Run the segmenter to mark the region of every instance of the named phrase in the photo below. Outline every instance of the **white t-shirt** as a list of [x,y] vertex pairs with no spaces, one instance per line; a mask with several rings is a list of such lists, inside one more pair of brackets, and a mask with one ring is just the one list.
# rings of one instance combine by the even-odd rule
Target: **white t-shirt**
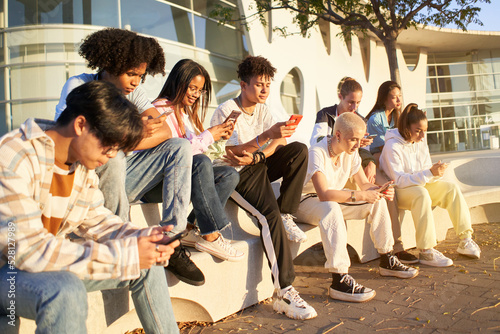
[[[236,121],[234,130],[232,135],[227,141],[226,146],[234,146],[243,144],[255,139],[255,137],[272,127],[275,123],[266,105],[262,104],[256,104],[253,114],[251,116],[243,112],[241,114]],[[233,98],[221,104],[215,111],[211,120],[211,127],[223,123],[233,110],[241,111]]]
[[[83,73],[79,75],[69,78],[63,87],[61,94],[59,103],[56,106],[56,111],[54,119],[57,120],[62,112],[62,111],[66,109],[66,99],[69,93],[74,89],[79,86],[83,84],[94,80],[98,80],[98,74]],[[147,96],[144,90],[139,86],[132,92],[125,97],[136,106],[139,112],[139,113],[143,113],[146,109],[154,108]]]
[[349,178],[350,178],[358,172],[361,167],[361,159],[357,150],[351,155],[343,151],[339,156],[338,165],[334,166],[334,159],[330,158],[327,145],[327,136],[319,142],[309,148],[308,165],[308,169],[303,190],[303,194],[316,193],[312,180],[312,176],[317,172],[321,172],[325,175],[329,189],[336,190],[342,190]]

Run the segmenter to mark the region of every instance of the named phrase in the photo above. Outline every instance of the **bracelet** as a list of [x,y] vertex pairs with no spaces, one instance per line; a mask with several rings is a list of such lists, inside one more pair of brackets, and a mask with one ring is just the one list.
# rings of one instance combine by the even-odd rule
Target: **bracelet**
[[260,159],[259,163],[265,163],[266,161],[266,157],[264,153],[265,152],[259,151],[257,152],[260,157]]
[[259,145],[259,137],[257,134],[256,141],[257,145],[259,148],[260,151],[262,148],[263,147]]

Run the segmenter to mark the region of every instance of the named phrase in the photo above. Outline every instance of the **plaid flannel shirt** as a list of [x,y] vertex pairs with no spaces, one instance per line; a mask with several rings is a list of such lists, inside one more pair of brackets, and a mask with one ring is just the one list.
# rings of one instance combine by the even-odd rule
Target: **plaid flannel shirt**
[[[94,170],[89,170],[79,163],[76,168],[73,188],[68,206],[59,230],[55,236],[47,231],[42,224],[41,215],[43,207],[47,204],[49,191],[54,169],[54,142],[42,131],[54,125],[53,121],[28,119],[19,129],[11,132],[0,138],[0,268],[7,263],[9,251],[15,245],[15,267],[30,272],[55,271],[71,271],[81,278],[99,280],[115,278],[126,280],[137,278],[140,273],[137,237],[151,234],[151,228],[140,229],[129,223],[125,223],[103,206],[104,200],[101,192],[98,188],[98,178]],[[71,241],[67,236],[72,232],[83,238],[78,242]]]

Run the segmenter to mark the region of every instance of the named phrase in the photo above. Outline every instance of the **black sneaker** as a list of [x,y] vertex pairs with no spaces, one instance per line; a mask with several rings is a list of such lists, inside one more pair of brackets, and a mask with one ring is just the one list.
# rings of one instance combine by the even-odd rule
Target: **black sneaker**
[[186,283],[191,285],[200,286],[205,283],[205,279],[204,275],[201,271],[190,258],[190,252],[184,247],[181,245],[176,247],[174,253],[170,256],[169,264],[166,268],[180,280]]
[[414,264],[419,262],[419,260],[417,257],[410,253],[406,251],[402,251],[394,254],[395,255],[396,255],[401,263],[408,264]]
[[331,298],[350,302],[365,302],[370,300],[375,297],[376,293],[375,291],[362,285],[357,283],[351,275],[347,274],[332,274],[333,280],[332,284],[329,289],[329,293]]
[[380,275],[385,276],[389,276],[401,278],[412,278],[418,275],[419,272],[418,269],[402,264],[399,260],[397,256],[391,254],[390,252],[386,254],[381,254],[379,270],[380,270]]

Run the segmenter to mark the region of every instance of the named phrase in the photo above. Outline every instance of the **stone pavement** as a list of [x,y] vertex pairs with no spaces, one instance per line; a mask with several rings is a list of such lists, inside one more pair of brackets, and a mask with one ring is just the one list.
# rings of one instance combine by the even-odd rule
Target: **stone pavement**
[[299,322],[273,312],[271,300],[267,300],[228,317],[214,324],[200,323],[180,323],[181,334],[214,333],[284,333],[288,332],[319,333],[374,332],[397,333],[415,332],[420,333],[452,333],[500,332],[500,223],[474,225],[476,241],[482,249],[481,259],[473,260],[460,255],[456,251],[459,241],[453,230],[449,229],[447,239],[435,247],[454,260],[454,266],[446,268],[437,268],[420,265],[420,275],[410,280],[383,277],[378,274],[378,260],[362,264],[353,259],[350,272],[357,281],[376,290],[377,294],[373,300],[365,303],[349,303],[334,300],[328,297],[328,289],[332,276],[322,267],[325,260],[321,244],[316,245],[294,260],[297,278],[293,284],[304,299],[318,311],[318,318]]

